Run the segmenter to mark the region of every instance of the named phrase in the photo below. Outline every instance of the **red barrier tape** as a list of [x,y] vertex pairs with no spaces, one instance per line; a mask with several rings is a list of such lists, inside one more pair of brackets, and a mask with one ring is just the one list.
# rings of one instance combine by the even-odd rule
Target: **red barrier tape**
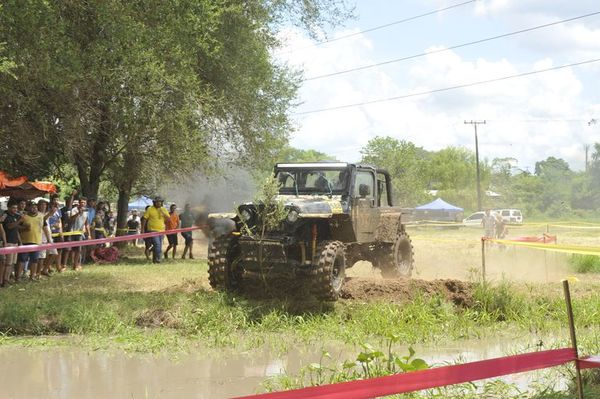
[[[286,391],[240,397],[236,399],[364,399],[409,392],[456,384],[557,366],[576,360],[574,348],[564,348],[523,354],[456,365],[442,367],[382,377]],[[599,363],[594,367],[600,367]]]
[[526,242],[547,243],[552,243],[552,242],[556,243],[557,238],[554,234],[554,236],[546,234],[542,234],[544,235],[542,237],[532,236],[517,237],[509,239],[506,240],[509,241]]
[[131,235],[127,235],[100,239],[94,239],[78,241],[61,242],[57,243],[37,245],[26,245],[15,247],[6,247],[0,248],[0,255],[16,253],[22,253],[47,250],[50,249],[56,249],[86,246],[91,246],[106,243],[130,241],[137,239],[174,234],[192,231],[200,229],[200,227],[189,227],[191,228],[186,228],[163,231],[164,232],[155,232]]
[[600,368],[600,356],[590,356],[578,360],[579,365],[581,369]]

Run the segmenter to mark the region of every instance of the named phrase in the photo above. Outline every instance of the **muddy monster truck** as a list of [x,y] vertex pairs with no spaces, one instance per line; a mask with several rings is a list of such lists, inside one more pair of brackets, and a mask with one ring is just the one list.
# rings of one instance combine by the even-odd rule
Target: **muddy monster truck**
[[[344,163],[284,163],[275,165],[275,176],[279,184],[278,200],[284,202],[287,215],[277,228],[267,232],[262,227],[260,217],[262,204],[247,203],[240,205],[235,214],[214,214],[208,215],[214,225],[229,224],[232,230],[215,238],[208,247],[209,283],[216,290],[232,290],[238,288],[245,279],[256,278],[287,277],[295,279],[303,279],[314,296],[320,300],[328,301],[337,299],[344,283],[346,270],[361,260],[370,261],[375,268],[380,270],[383,277],[410,277],[413,267],[413,249],[411,241],[401,221],[401,209],[392,206],[392,192],[390,175],[387,171],[370,166]],[[262,231],[260,238],[248,232]]]

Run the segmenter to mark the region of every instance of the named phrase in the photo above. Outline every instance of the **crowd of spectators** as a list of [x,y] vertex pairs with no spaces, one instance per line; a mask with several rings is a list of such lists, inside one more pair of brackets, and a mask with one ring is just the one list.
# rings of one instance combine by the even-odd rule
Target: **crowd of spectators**
[[[99,239],[114,236],[116,232],[116,214],[111,210],[108,202],[82,197],[76,198],[78,192],[74,191],[64,198],[65,205],[61,208],[58,195],[54,194],[50,196],[50,201],[43,199],[32,201],[12,199],[7,203],[7,210],[0,212],[0,247],[8,246],[35,245],[58,242],[78,242],[90,239]],[[50,276],[55,272],[61,273],[69,267],[76,271],[82,270],[82,264],[94,258],[92,251],[106,244],[98,244],[40,251],[25,252],[17,254],[0,255],[0,287],[28,279],[32,281],[39,281],[41,276]],[[177,214],[177,205],[171,204],[169,212],[163,206],[164,199],[156,196],[152,206],[147,207],[142,216],[133,209],[127,217],[126,234],[131,235],[147,232],[163,232],[184,227],[192,227],[194,220],[189,203],[185,205],[184,212]],[[144,241],[147,259],[152,254],[153,263],[161,263],[163,234],[142,240],[131,240],[134,247]],[[182,258],[193,259],[192,249],[193,243],[191,232],[183,232],[182,236],[185,242]],[[167,234],[168,246],[163,256],[167,258],[170,250],[175,259],[178,243],[177,234]]]

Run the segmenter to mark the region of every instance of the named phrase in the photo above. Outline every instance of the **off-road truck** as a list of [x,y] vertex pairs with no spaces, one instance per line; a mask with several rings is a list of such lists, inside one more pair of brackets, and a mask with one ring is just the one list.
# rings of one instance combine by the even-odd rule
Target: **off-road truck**
[[235,214],[212,214],[208,216],[216,224],[226,218],[234,230],[215,238],[208,249],[209,281],[213,289],[226,290],[238,288],[244,279],[255,278],[288,277],[304,280],[315,297],[321,300],[337,300],[345,280],[345,270],[361,260],[369,261],[385,277],[410,276],[413,268],[413,246],[401,220],[401,209],[392,205],[392,191],[390,175],[387,171],[366,165],[342,163],[281,163],[276,165],[274,171],[279,187],[279,193],[276,199],[284,203],[286,215],[276,229],[262,230],[261,216],[264,204],[247,203],[239,206]]

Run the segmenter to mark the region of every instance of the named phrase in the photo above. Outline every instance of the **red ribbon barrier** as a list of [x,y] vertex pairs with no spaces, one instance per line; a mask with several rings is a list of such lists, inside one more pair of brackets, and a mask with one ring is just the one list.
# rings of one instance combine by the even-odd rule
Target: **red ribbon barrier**
[[[576,360],[574,348],[564,348],[523,354],[462,364],[429,369],[425,370],[374,378],[299,389],[240,397],[235,399],[360,399],[373,398],[401,393],[405,393],[484,379],[557,366]],[[599,363],[593,367],[600,367]]]
[[600,356],[589,356],[578,360],[579,365],[581,369],[600,368]]
[[552,243],[552,242],[556,243],[557,236],[556,238],[555,234],[554,236],[546,234],[542,234],[544,235],[541,237],[533,236],[529,236],[517,237],[506,240],[508,241],[527,242],[544,243]]
[[115,237],[109,237],[101,239],[94,239],[77,241],[61,242],[38,245],[26,245],[14,247],[6,247],[0,248],[0,255],[16,253],[23,253],[53,249],[87,246],[91,246],[106,243],[129,241],[136,239],[167,235],[197,230],[201,227],[189,227],[191,228],[186,228],[139,234],[119,236]]

